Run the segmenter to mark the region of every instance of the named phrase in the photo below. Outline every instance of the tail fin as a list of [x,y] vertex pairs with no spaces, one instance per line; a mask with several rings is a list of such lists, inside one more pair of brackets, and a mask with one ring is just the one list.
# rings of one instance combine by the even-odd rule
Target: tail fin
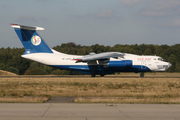
[[11,28],[12,26],[15,30],[15,31],[23,45],[25,49],[26,50],[24,54],[37,53],[53,53],[52,51],[39,35],[37,34],[36,30],[44,30],[44,28],[38,27],[34,27],[26,26],[15,24],[11,24]]

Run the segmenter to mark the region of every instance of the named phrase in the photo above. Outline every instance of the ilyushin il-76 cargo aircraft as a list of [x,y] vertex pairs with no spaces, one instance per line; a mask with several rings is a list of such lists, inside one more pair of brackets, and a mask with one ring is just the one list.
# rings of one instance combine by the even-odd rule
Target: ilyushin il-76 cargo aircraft
[[154,56],[136,55],[127,53],[115,52],[107,52],[101,53],[95,54],[97,53],[91,53],[88,55],[82,56],[74,55],[70,55],[59,52],[56,51],[48,46],[42,38],[36,31],[39,30],[44,30],[44,28],[40,27],[25,26],[23,25],[15,24],[11,24],[11,27],[13,27],[23,45],[25,49],[24,55],[20,55],[24,58],[32,60],[43,64],[61,69],[67,70],[71,70],[86,74],[90,74],[93,78],[97,75],[103,76],[108,74],[112,74],[116,72],[130,72],[141,73],[140,76],[143,77],[145,72],[162,71],[166,71],[171,65],[171,64],[160,57],[158,56]]

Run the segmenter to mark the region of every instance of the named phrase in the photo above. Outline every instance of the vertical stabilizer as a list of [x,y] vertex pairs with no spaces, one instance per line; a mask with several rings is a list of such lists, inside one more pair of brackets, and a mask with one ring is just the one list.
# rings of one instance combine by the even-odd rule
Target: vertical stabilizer
[[12,26],[15,30],[15,31],[19,38],[25,49],[26,50],[24,54],[37,53],[53,53],[52,51],[44,41],[41,36],[40,37],[36,31],[37,30],[44,30],[44,28],[38,27],[34,27],[26,26],[15,24],[11,24],[11,28]]

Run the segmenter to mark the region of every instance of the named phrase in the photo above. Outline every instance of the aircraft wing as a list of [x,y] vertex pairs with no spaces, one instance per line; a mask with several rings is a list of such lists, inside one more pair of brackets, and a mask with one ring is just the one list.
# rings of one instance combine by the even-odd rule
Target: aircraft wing
[[124,55],[124,53],[116,52],[107,52],[103,53],[95,54],[88,55],[78,58],[76,58],[72,59],[77,61],[75,62],[86,62],[94,60],[107,60],[111,58],[123,57]]

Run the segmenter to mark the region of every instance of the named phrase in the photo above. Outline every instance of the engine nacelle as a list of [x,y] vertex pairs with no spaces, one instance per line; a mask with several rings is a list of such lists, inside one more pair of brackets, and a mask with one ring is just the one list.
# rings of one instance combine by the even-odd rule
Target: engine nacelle
[[123,60],[121,61],[109,61],[107,65],[107,67],[128,67],[132,66],[132,60]]

